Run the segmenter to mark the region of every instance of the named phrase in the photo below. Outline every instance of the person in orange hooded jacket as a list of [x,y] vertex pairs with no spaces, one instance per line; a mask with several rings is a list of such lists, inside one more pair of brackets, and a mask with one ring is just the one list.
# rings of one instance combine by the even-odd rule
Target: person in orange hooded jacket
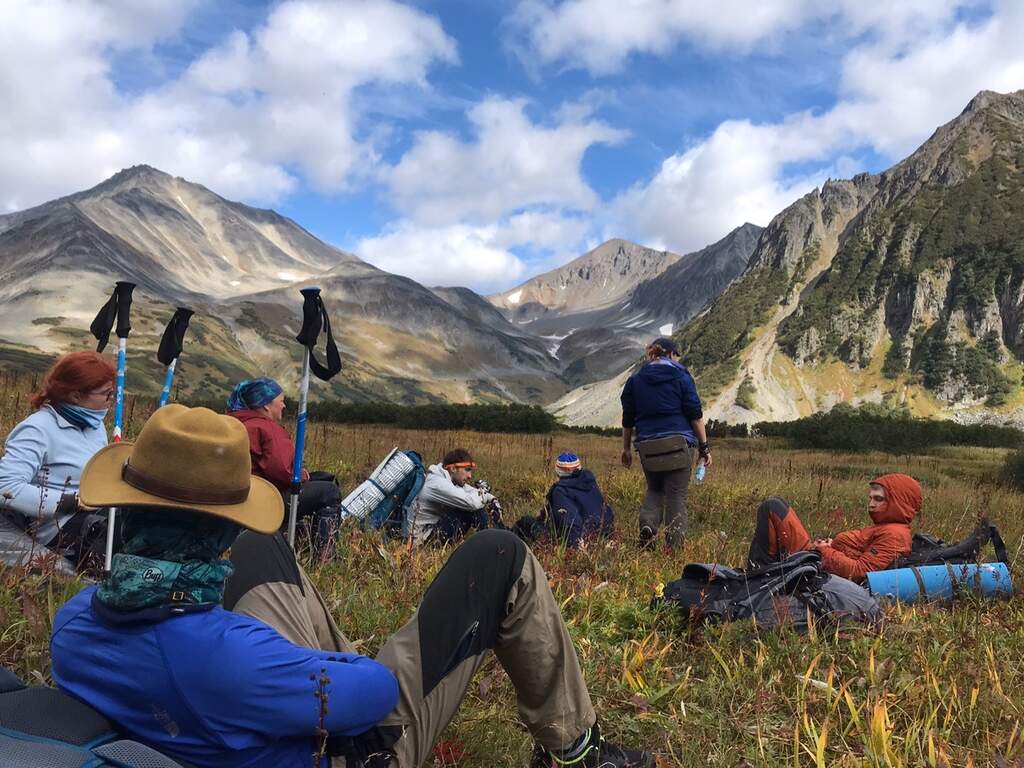
[[874,524],[862,529],[842,532],[831,539],[811,539],[796,513],[786,500],[777,496],[769,497],[758,507],[756,528],[748,557],[749,563],[754,566],[777,562],[797,551],[815,549],[821,553],[823,570],[854,581],[863,581],[867,572],[887,569],[899,555],[910,554],[912,539],[910,523],[921,510],[922,492],[919,482],[906,474],[887,474],[870,481],[868,497],[868,512]]

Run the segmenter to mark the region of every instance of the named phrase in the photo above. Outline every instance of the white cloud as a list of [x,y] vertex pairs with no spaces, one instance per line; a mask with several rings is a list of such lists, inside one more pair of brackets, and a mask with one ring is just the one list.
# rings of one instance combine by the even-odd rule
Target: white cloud
[[527,104],[524,100],[507,100],[492,98],[477,104],[467,113],[477,141],[467,143],[448,133],[433,131],[418,134],[413,146],[384,177],[394,196],[394,205],[418,222],[436,225],[465,221],[492,221],[516,209],[540,205],[586,210],[594,206],[598,198],[583,178],[580,167],[585,150],[596,144],[613,144],[624,139],[625,133],[591,117],[587,111],[564,109],[553,126],[532,122],[525,112]]
[[428,286],[469,286],[482,293],[498,290],[521,279],[527,271],[524,263],[510,251],[498,244],[501,239],[500,227],[494,226],[475,227],[461,224],[438,227],[421,227],[410,222],[401,222],[382,235],[361,240],[354,249],[360,256],[376,266],[389,272],[405,275]]
[[181,77],[130,95],[120,91],[113,80],[111,57],[115,51],[132,52],[142,62],[157,41],[175,38],[196,0],[6,0],[0,4],[0,101],[8,106],[0,123],[0,210],[19,208],[88,186],[125,166],[143,161],[203,183],[228,196],[271,202],[296,188],[295,168],[321,190],[337,190],[378,160],[375,148],[357,138],[360,121],[349,100],[354,89],[369,84],[424,84],[429,66],[457,60],[456,45],[432,16],[390,0],[287,0],[274,7],[264,24],[251,33],[237,32],[193,62]]
[[[894,44],[894,35],[870,40],[851,49],[844,59],[838,104],[826,112],[792,114],[782,122],[757,125],[747,120],[722,122],[708,138],[666,159],[654,177],[620,195],[611,206],[611,217],[619,231],[644,242],[683,251],[706,245],[747,220],[764,225],[779,211],[829,176],[850,176],[854,169],[848,154],[867,147],[895,162],[913,150],[939,125],[953,118],[980,89],[1011,91],[1024,87],[1024,50],[1019,43],[1019,31],[1024,28],[1024,4],[1009,2],[997,6],[992,16],[981,23],[947,25],[940,19],[929,29],[924,14],[907,14],[900,23],[917,31],[917,38]],[[788,169],[795,163],[802,170],[795,174]],[[873,23],[866,14],[862,24]]]
[[826,24],[825,34],[853,37],[871,31],[894,45],[932,28],[937,21],[950,19],[957,6],[974,5],[978,0],[903,0],[897,3],[866,3],[861,0],[758,0],[719,0],[713,3],[688,0],[566,0],[557,4],[551,0],[521,0],[507,20],[512,33],[511,44],[525,62],[559,63],[569,68],[584,68],[595,74],[609,74],[622,69],[632,54],[665,55],[682,42],[729,55],[748,52],[754,48],[780,49],[784,35],[812,23]]

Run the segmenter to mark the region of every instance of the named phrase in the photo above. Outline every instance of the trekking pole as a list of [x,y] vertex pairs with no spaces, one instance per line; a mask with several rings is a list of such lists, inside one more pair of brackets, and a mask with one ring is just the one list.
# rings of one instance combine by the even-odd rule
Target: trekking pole
[[[307,402],[310,372],[323,381],[328,381],[341,370],[340,355],[334,340],[329,319],[317,286],[300,290],[303,297],[303,325],[296,339],[304,347],[303,364],[295,437],[295,443],[287,535],[289,543],[294,549],[299,498],[301,489],[303,457],[307,417]],[[326,332],[326,366],[320,363],[314,350],[322,329]]]
[[167,367],[163,387],[157,408],[163,407],[168,402],[174,378],[177,361],[181,354],[183,346],[183,339],[191,317],[195,313],[190,308],[178,307],[169,322],[164,332],[158,349],[157,356],[158,361]]
[[[89,328],[98,341],[97,352],[103,352],[109,339],[110,332],[116,320],[116,334],[118,338],[118,349],[115,406],[115,419],[112,437],[114,443],[121,443],[123,426],[127,339],[131,330],[130,313],[134,283],[123,281],[118,281],[111,297],[101,309]],[[113,554],[116,508],[112,507],[108,509],[108,521],[104,572],[109,573]]]

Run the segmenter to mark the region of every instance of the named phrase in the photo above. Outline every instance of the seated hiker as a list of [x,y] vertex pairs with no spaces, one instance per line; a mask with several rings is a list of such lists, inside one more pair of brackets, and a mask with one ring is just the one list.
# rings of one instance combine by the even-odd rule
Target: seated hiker
[[[287,498],[291,488],[295,447],[291,437],[281,423],[285,407],[285,400],[282,388],[274,379],[265,377],[243,381],[236,386],[227,402],[228,414],[243,423],[249,436],[252,468],[254,474],[269,481]],[[332,474],[320,472],[310,473],[303,467],[298,510],[299,518],[310,521],[315,533],[318,526],[338,524],[335,517],[340,510],[341,494]]]
[[750,565],[762,565],[784,559],[793,553],[807,549],[816,549],[821,553],[823,569],[853,581],[863,581],[867,572],[888,569],[896,558],[911,553],[912,536],[910,523],[920,511],[922,503],[921,485],[913,478],[904,474],[887,474],[870,481],[868,495],[868,511],[874,525],[858,530],[846,531],[830,538],[812,540],[795,512],[785,499],[777,496],[768,498],[758,507],[756,527],[748,557]]
[[516,523],[515,530],[520,536],[529,541],[548,533],[571,548],[578,548],[584,539],[610,535],[614,527],[612,509],[608,506],[592,472],[582,468],[581,460],[574,452],[561,453],[556,461],[555,470],[558,480],[549,488],[544,509],[539,518],[525,516]]
[[[516,687],[520,715],[538,743],[536,765],[654,766],[650,754],[622,750],[602,739],[571,640],[542,568],[523,543],[507,532],[489,530],[456,550],[431,585],[413,619],[387,642],[376,660],[353,653],[279,533],[284,508],[276,488],[251,474],[247,435],[237,421],[205,409],[168,405],[151,416],[135,443],[112,445],[97,454],[82,473],[82,500],[94,506],[118,506],[125,518],[126,545],[115,557],[108,580],[80,591],[56,613],[51,642],[53,678],[60,688],[103,713],[124,734],[198,768],[260,766],[303,768],[313,765],[354,768],[419,766],[429,757],[433,743],[454,714],[486,652],[492,648]],[[221,557],[231,547],[234,572],[229,583],[231,612],[220,604],[232,565]]]
[[78,493],[80,476],[85,463],[108,442],[104,420],[115,394],[115,369],[105,357],[91,350],[62,355],[45,375],[40,390],[33,395],[30,402],[33,412],[13,429],[6,440],[5,451],[0,461],[0,562],[24,565],[35,555],[53,550],[79,561],[86,553],[77,551],[84,516],[91,511],[82,506]]
[[427,471],[423,485],[410,510],[408,531],[417,545],[425,543],[444,544],[464,536],[474,529],[487,529],[489,513],[495,526],[503,529],[500,518],[500,506],[486,484],[475,486],[470,484],[476,465],[467,449],[457,448],[447,453],[440,464],[431,465]]

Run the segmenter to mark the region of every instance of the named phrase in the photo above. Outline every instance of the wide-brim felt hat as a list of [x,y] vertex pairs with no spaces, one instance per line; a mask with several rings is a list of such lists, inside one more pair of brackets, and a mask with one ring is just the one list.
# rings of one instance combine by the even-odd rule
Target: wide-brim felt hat
[[81,504],[91,507],[161,507],[188,510],[224,518],[259,533],[273,533],[280,528],[284,512],[282,496],[276,487],[264,479],[251,474],[250,446],[247,431],[240,421],[205,408],[192,408],[171,404],[158,409],[145,424],[136,441],[111,444],[97,452],[83,469],[79,491]]

